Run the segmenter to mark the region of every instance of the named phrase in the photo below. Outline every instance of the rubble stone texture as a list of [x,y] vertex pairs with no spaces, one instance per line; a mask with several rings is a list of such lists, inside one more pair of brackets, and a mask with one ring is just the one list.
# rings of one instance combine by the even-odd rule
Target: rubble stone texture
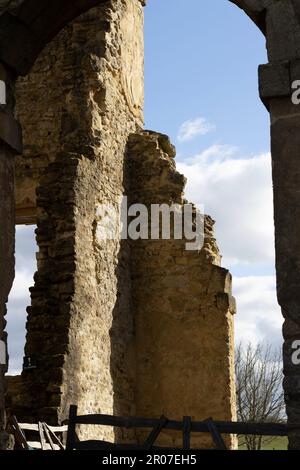
[[[235,402],[233,348],[233,316],[235,312],[235,302],[231,294],[231,276],[228,270],[220,267],[220,258],[213,231],[214,222],[206,215],[204,246],[200,252],[186,250],[187,240],[140,240],[131,244],[132,303],[135,322],[136,350],[136,413],[140,416],[173,416],[180,421],[183,416],[192,416],[194,420],[200,420],[207,416],[229,421],[235,418]],[[166,136],[150,132],[130,135],[128,150],[128,163],[130,175],[130,204],[143,203],[150,209],[151,204],[184,205],[184,194],[185,178],[176,171],[173,148]],[[182,437],[177,433],[163,432],[158,444],[170,447],[182,445]],[[211,439],[193,438],[192,445],[196,447],[212,446]],[[228,444],[232,449],[235,445],[235,439],[228,436]],[[139,438],[146,437],[143,433]]]
[[[142,0],[61,1],[61,13],[55,1],[47,4],[47,15],[34,10],[35,3],[24,0],[23,15],[1,15],[0,54],[0,76],[9,86],[9,102],[0,112],[0,220],[2,229],[0,251],[0,339],[6,341],[4,316],[7,297],[13,280],[14,218],[19,223],[37,223],[38,267],[32,292],[32,304],[28,309],[26,354],[37,361],[37,369],[23,372],[22,377],[8,380],[9,394],[6,402],[20,417],[56,422],[66,417],[70,403],[78,403],[80,413],[96,412],[130,415],[158,416],[162,413],[176,419],[188,414],[195,418],[234,419],[233,334],[234,301],[231,295],[231,277],[227,270],[221,267],[211,219],[206,216],[204,248],[199,252],[186,252],[183,241],[154,242],[101,239],[101,204],[118,207],[124,192],[132,202],[183,202],[184,178],[176,172],[173,147],[164,135],[143,131],[143,26]],[[261,98],[270,112],[273,168],[278,299],[284,313],[284,383],[289,424],[289,444],[291,449],[300,449],[300,366],[292,363],[293,342],[300,339],[299,294],[300,272],[299,220],[299,107],[291,103],[291,81],[300,79],[300,0],[230,0],[244,10],[266,36],[269,63],[259,67],[259,86]],[[13,116],[13,78],[7,70],[27,76],[16,83],[17,113],[24,130],[24,151],[13,164],[13,156],[21,145],[18,125]],[[5,365],[0,373],[0,447],[5,446],[4,381]],[[87,9],[87,5],[101,5],[66,26],[38,58],[31,72],[27,74],[41,49],[69,20]],[[119,440],[136,437],[102,429],[88,430],[87,435]],[[161,443],[179,445],[178,436],[164,432]],[[16,215],[14,208],[14,171],[16,175]],[[10,6],[1,1],[0,13]],[[229,435],[228,442],[233,448],[236,442]],[[46,19],[52,11],[53,24]],[[201,445],[212,445],[204,438]]]

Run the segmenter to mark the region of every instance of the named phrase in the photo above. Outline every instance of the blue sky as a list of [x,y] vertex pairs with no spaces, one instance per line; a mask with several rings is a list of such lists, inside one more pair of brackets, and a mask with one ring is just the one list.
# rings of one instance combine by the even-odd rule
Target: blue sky
[[[264,36],[243,12],[228,0],[149,0],[145,12],[145,80],[146,92],[145,111],[146,127],[157,129],[170,135],[175,142],[178,128],[182,122],[200,114],[217,125],[217,139],[221,142],[233,143],[241,148],[245,154],[264,152],[269,148],[268,114],[258,98],[258,88],[257,69],[259,64],[267,62]],[[188,149],[178,144],[178,152],[199,151],[211,142],[211,135],[197,142],[192,142]]]
[[[149,0],[145,11],[145,128],[168,134],[177,148],[177,169],[188,177],[186,192],[190,200],[205,206],[205,210],[216,220],[216,234],[223,258],[223,265],[233,273],[233,290],[237,300],[238,312],[236,316],[236,341],[271,342],[276,345],[281,343],[281,329],[282,319],[276,299],[274,268],[274,246],[272,200],[271,165],[269,151],[269,115],[258,97],[257,66],[267,62],[264,37],[243,12],[227,0]],[[32,277],[35,267],[35,256],[34,227],[17,227],[17,274],[8,309],[8,324],[11,373],[17,373],[21,367],[24,343],[25,309],[30,302],[28,288],[33,284]]]

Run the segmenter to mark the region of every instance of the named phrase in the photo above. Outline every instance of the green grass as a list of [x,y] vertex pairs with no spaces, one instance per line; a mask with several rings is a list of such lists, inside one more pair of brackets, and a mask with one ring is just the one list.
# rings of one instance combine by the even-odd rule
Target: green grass
[[[268,438],[263,438],[262,450],[287,450],[288,446],[288,441],[287,437],[276,437],[272,442],[268,442]],[[243,446],[239,446],[239,450],[247,450],[245,445],[241,445]],[[243,440],[242,435],[239,439],[240,442],[244,441]]]

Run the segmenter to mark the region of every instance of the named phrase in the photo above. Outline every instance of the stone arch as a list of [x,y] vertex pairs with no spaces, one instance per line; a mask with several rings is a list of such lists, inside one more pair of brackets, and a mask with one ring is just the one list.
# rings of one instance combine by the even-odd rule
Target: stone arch
[[235,4],[245,12],[250,18],[261,30],[265,35],[266,29],[266,2],[259,0],[228,0]]
[[43,2],[36,0],[20,0],[17,2],[13,2],[14,9],[10,11],[5,10],[5,12],[0,18],[0,61],[8,66],[18,74],[25,75],[28,73],[39,54],[48,42],[66,25],[76,17],[101,3],[105,2],[105,0],[55,0]]
[[300,369],[294,354],[300,339],[300,256],[299,234],[300,202],[298,189],[300,184],[299,147],[300,111],[299,106],[294,104],[292,100],[292,90],[293,82],[300,79],[300,0],[271,1],[265,0],[230,0],[245,10],[250,17],[263,31],[266,37],[269,63],[259,67],[259,86],[260,96],[270,113],[271,127],[271,145],[274,203],[275,241],[277,288],[277,297],[285,320],[283,329],[284,341],[283,355],[284,373],[284,388],[287,413],[290,426],[289,439],[290,449],[300,449]]

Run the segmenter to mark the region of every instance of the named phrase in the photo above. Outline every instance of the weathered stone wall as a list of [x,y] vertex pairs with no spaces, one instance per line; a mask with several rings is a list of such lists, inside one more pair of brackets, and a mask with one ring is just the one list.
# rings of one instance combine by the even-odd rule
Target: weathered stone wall
[[[231,280],[228,271],[219,267],[219,255],[213,236],[212,221],[207,217],[205,247],[200,253],[185,252],[184,241],[165,241],[133,244],[124,240],[101,240],[99,232],[103,219],[100,209],[104,204],[119,208],[120,197],[126,192],[132,202],[183,202],[184,178],[176,172],[171,146],[161,135],[140,132],[143,121],[143,14],[140,0],[115,0],[91,11],[68,26],[45,50],[29,76],[17,83],[18,116],[24,129],[24,154],[17,159],[16,175],[17,222],[37,222],[38,267],[32,292],[32,304],[28,311],[26,354],[37,361],[37,369],[22,373],[24,396],[10,397],[10,401],[25,419],[55,421],[66,418],[70,403],[79,404],[79,413],[99,412],[122,415],[144,414],[158,417],[162,412],[173,418],[191,415],[196,419],[207,418],[210,413],[216,420],[234,418],[233,343],[233,302],[231,296]],[[111,430],[100,430],[100,437],[115,438]],[[131,134],[130,144],[125,160],[127,141]],[[166,434],[165,441],[171,443],[174,439]]]
[[[44,52],[27,78],[19,81],[17,89],[18,115],[24,127],[24,155],[19,158],[17,166],[17,208],[30,209],[36,205],[35,187],[40,184],[37,194],[37,240],[39,245],[38,266],[28,320],[26,354],[35,357],[38,362],[37,371],[23,372],[23,380],[28,383],[29,396],[39,397],[38,403],[33,399],[32,408],[45,417],[66,417],[70,403],[78,403],[80,412],[100,411],[106,413],[118,413],[133,414],[132,401],[133,391],[130,362],[133,325],[129,309],[130,281],[127,259],[129,250],[117,240],[105,243],[96,243],[97,208],[101,204],[117,205],[124,190],[124,156],[128,135],[143,123],[143,15],[141,2],[137,0],[121,0],[106,3],[104,7],[96,8],[68,26]],[[46,175],[42,176],[48,163]]]
[[4,404],[5,396],[4,374],[7,372],[7,359],[3,364],[3,348],[7,341],[7,335],[4,330],[6,325],[5,317],[6,313],[6,304],[13,281],[14,275],[14,233],[15,227],[14,222],[14,207],[10,207],[14,200],[14,187],[12,183],[14,179],[14,157],[10,149],[4,143],[0,143],[0,199],[2,203],[0,207],[0,220],[1,232],[0,255],[0,274],[2,282],[0,284],[0,331],[1,351],[0,374],[0,449],[4,448],[3,436],[2,432],[5,428]]
[[6,93],[6,103],[0,106],[0,216],[0,319],[0,407],[0,449],[5,448],[6,436],[3,432],[5,425],[5,391],[4,375],[7,371],[8,366],[7,343],[7,334],[5,331],[6,322],[5,318],[6,312],[6,304],[8,300],[8,296],[13,283],[15,262],[14,257],[15,246],[14,242],[15,232],[15,218],[14,157],[17,150],[21,151],[21,138],[19,125],[15,120],[13,115],[14,107],[14,76],[0,64],[0,79],[5,83]]
[[279,1],[265,2],[265,26],[269,63],[260,67],[259,71],[260,83],[260,96],[270,111],[271,123],[271,145],[273,176],[277,287],[277,296],[285,320],[283,330],[285,341],[283,351],[284,375],[284,390],[289,425],[289,449],[294,450],[300,450],[300,365],[293,362],[294,344],[300,341],[300,317],[299,313],[300,299],[300,266],[299,219],[300,215],[299,192],[300,179],[299,152],[300,107],[292,102],[293,82],[300,79],[300,0],[281,0]]
[[284,387],[288,418],[291,429],[289,436],[290,449],[300,449],[300,364],[292,361],[295,350],[294,345],[296,341],[299,349],[300,333],[300,320],[298,307],[300,303],[300,260],[299,255],[300,251],[299,224],[300,211],[297,193],[300,183],[299,150],[300,107],[292,104],[290,99],[272,99],[270,106],[271,116],[273,172],[274,192],[274,209],[276,226],[281,228],[276,230],[276,254],[278,299],[285,319],[283,330],[285,341],[283,350],[284,366]]
[[[203,420],[211,416],[216,420],[236,420],[235,403],[233,316],[235,312],[235,302],[231,293],[231,277],[228,271],[220,267],[220,258],[213,231],[213,222],[210,217],[205,216],[204,247],[199,251],[186,251],[187,240],[141,240],[133,242],[131,263],[133,304],[135,324],[137,368],[136,379],[136,407],[138,415],[149,417],[164,415],[179,420],[184,416],[191,416],[195,420]],[[174,150],[166,136],[155,133],[146,132],[130,136],[128,152],[128,162],[131,174],[130,199],[132,203],[141,203],[150,208],[150,204],[184,204],[185,178],[175,171]],[[160,444],[172,447],[183,444],[180,433],[163,433]],[[203,437],[192,440],[192,445],[213,447],[211,440]],[[235,439],[228,437],[229,447],[235,446]]]
[[[66,27],[52,44],[48,46],[36,63],[32,71],[27,77],[19,79],[16,87],[17,115],[23,125],[24,143],[24,153],[16,161],[16,215],[18,223],[35,222],[36,214],[36,188],[46,167],[56,159],[57,153],[64,149],[80,148],[82,152],[85,147],[94,147],[87,152],[100,152],[99,142],[107,136],[108,119],[106,110],[102,107],[119,99],[114,86],[107,87],[109,74],[122,95],[123,105],[138,122],[142,125],[143,81],[142,69],[143,63],[143,40],[142,17],[132,11],[135,0],[128,3],[127,10],[122,3],[112,2],[114,12],[118,12],[118,25],[114,18],[117,13],[104,16],[102,12],[108,11],[107,6],[96,9]],[[94,90],[90,90],[88,81],[93,74],[87,69],[95,68],[93,79],[95,81]],[[93,135],[94,143],[89,141],[91,131]],[[122,35],[115,38],[117,30]],[[125,123],[123,127],[130,126]]]

